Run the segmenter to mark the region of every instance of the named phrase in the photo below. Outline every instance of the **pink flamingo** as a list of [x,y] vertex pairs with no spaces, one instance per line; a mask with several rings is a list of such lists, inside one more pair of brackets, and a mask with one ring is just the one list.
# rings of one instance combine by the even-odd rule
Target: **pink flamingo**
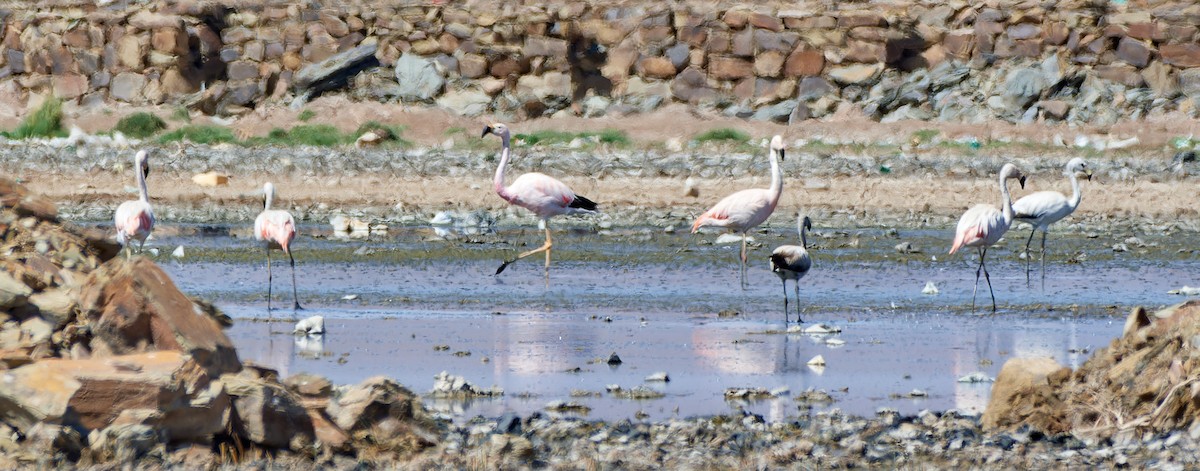
[[292,273],[294,310],[303,309],[299,303],[296,290],[295,261],[289,248],[296,235],[295,223],[291,214],[284,210],[275,210],[271,209],[275,191],[273,184],[269,182],[264,184],[263,190],[265,194],[264,210],[258,215],[255,221],[254,233],[256,240],[261,241],[266,249],[268,274],[268,313],[271,309],[271,292],[272,274],[270,253],[272,249],[280,249],[289,257]]
[[135,165],[134,169],[139,193],[139,199],[124,202],[117,208],[114,218],[114,225],[117,231],[117,241],[126,247],[128,257],[132,257],[133,249],[131,244],[134,240],[138,241],[138,252],[141,252],[145,241],[152,232],[155,220],[152,208],[149,202],[146,178],[149,173],[148,156],[146,151],[140,149],[135,156]]
[[980,261],[977,269],[972,301],[972,311],[974,311],[979,276],[981,271],[988,285],[994,312],[996,307],[994,295],[985,263],[987,249],[1001,239],[1015,218],[1011,198],[1007,185],[1007,179],[1017,178],[1023,189],[1026,178],[1018,168],[1010,163],[1003,166],[999,175],[1002,203],[1001,210],[989,204],[980,204],[973,207],[963,214],[957,226],[956,236],[949,254],[953,254],[963,247],[977,247]]
[[565,183],[541,173],[534,172],[522,174],[509,187],[504,185],[506,167],[510,159],[510,132],[506,125],[499,123],[484,127],[481,138],[491,134],[498,136],[502,142],[501,160],[494,176],[494,187],[497,194],[507,202],[530,210],[541,219],[546,238],[544,243],[541,247],[521,253],[513,259],[504,261],[495,272],[498,276],[508,265],[521,259],[545,251],[545,275],[548,282],[552,243],[549,219],[555,216],[566,214],[595,214],[598,204],[585,197],[575,194]]
[[736,192],[726,197],[696,219],[692,227],[692,233],[697,232],[701,227],[713,226],[726,228],[733,232],[741,232],[742,242],[740,255],[741,265],[741,288],[746,290],[747,236],[747,231],[763,223],[773,212],[777,205],[782,192],[782,172],[779,161],[784,158],[785,152],[782,136],[776,135],[771,139],[769,150],[771,162],[771,186],[767,189],[749,189]]

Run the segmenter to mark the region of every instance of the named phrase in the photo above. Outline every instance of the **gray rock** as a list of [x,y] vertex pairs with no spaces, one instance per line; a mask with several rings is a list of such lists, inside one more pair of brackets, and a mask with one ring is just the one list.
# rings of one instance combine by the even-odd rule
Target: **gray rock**
[[141,100],[141,93],[146,84],[146,77],[137,73],[126,72],[117,75],[111,82],[110,91],[110,95],[112,98],[128,102],[136,102]]
[[611,103],[611,100],[605,97],[598,95],[594,95],[585,99],[583,103],[583,115],[588,118],[604,116]]
[[680,42],[671,47],[664,50],[664,55],[674,66],[676,70],[681,70],[688,65],[690,58],[690,47],[685,43]]
[[405,53],[397,61],[395,67],[395,73],[397,81],[401,86],[400,97],[407,101],[430,101],[442,91],[445,81],[434,62],[413,54]]
[[360,72],[379,65],[375,55],[378,47],[376,43],[367,43],[334,55],[318,63],[311,64],[298,71],[294,76],[293,87],[298,92],[310,92],[314,94],[345,87],[349,84],[350,80]]
[[1200,68],[1191,68],[1179,71],[1177,75],[1181,92],[1185,95],[1194,99],[1200,98]]
[[1020,113],[1034,102],[1040,98],[1043,92],[1050,85],[1045,74],[1042,70],[1034,68],[1018,68],[1008,73],[1005,78],[1003,88],[1003,97],[1006,110],[1010,112]]
[[797,85],[797,98],[802,101],[811,101],[823,97],[836,94],[838,88],[833,84],[821,77],[806,77]]
[[143,456],[157,445],[160,441],[160,437],[153,427],[143,424],[121,424],[111,426],[99,431],[93,432],[90,448],[101,457],[124,463],[130,463]]
[[791,114],[798,104],[797,100],[787,100],[776,104],[764,107],[760,107],[753,115],[754,120],[769,121],[786,124],[790,121]]

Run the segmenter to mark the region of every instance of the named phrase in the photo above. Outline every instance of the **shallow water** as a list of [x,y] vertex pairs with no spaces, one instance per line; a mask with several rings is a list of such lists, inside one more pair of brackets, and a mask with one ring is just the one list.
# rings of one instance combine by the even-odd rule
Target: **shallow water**
[[[750,403],[724,400],[726,387],[788,388],[793,396],[811,387],[828,391],[836,402],[816,405],[864,415],[889,406],[910,414],[923,409],[983,411],[991,383],[959,383],[956,379],[977,371],[994,378],[1005,360],[1017,356],[1048,355],[1074,367],[1120,333],[1127,310],[1136,305],[1158,306],[1183,300],[1165,293],[1186,284],[1200,285],[1196,234],[1138,235],[1147,246],[1114,253],[1109,238],[1051,235],[1046,281],[1039,278],[1036,261],[1028,281],[1024,264],[1010,247],[991,251],[988,264],[1000,311],[992,315],[986,286],[981,279],[977,313],[970,312],[975,259],[943,255],[950,238],[940,231],[826,230],[810,237],[816,267],[801,283],[801,305],[806,326],[820,322],[838,325],[844,332],[829,337],[784,333],[781,284],[766,266],[770,248],[795,238],[782,230],[755,234],[762,245],[750,253],[749,290],[738,289],[737,245],[707,245],[717,234],[687,235],[646,228],[557,233],[549,286],[544,282],[541,257],[516,263],[500,276],[492,275],[501,258],[540,244],[540,234],[530,229],[441,239],[429,228],[406,228],[363,240],[339,239],[316,227],[305,228],[296,245],[302,316],[324,315],[330,332],[323,338],[292,338],[289,322],[265,322],[265,262],[240,228],[183,226],[166,230],[153,244],[161,249],[160,261],[184,291],[213,299],[231,316],[241,319],[229,332],[243,358],[278,368],[283,375],[309,371],[346,384],[382,373],[421,393],[431,390],[435,374],[445,370],[481,387],[500,386],[505,396],[464,402],[426,401],[457,418],[539,410],[552,400],[573,400],[591,408],[588,417],[620,420],[640,412],[656,418],[724,413],[741,408],[781,420],[806,406],[788,396]],[[643,384],[666,395],[661,399],[634,401],[604,393],[613,383],[627,389]],[[276,306],[289,306],[290,286],[286,263],[275,266]],[[893,246],[905,240],[931,253],[897,254]],[[668,383],[644,383],[645,376],[668,372]],[[189,254],[180,261],[165,255],[181,244]],[[603,362],[614,351],[625,361],[614,368]],[[817,354],[828,364],[823,370],[805,364]],[[920,293],[928,280],[937,283],[939,295]],[[825,343],[828,337],[846,342],[839,347]],[[1020,248],[1022,237],[1005,245]],[[272,314],[290,318],[289,309]],[[908,397],[916,389],[928,396]]]

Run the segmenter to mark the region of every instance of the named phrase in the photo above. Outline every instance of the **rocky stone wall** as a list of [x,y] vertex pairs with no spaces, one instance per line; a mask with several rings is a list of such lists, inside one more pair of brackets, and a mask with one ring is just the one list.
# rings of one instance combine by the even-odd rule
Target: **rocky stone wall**
[[1041,119],[1096,123],[1174,110],[1194,115],[1200,92],[1200,6],[1189,2],[1076,0],[1059,2],[1018,1],[798,2],[785,4],[686,2],[437,2],[325,1],[96,3],[71,1],[35,2],[3,12],[0,88],[4,93],[45,93],[91,105],[114,101],[136,104],[184,103],[212,113],[237,113],[267,102],[281,102],[346,85],[360,99],[431,103],[468,115],[491,113],[519,119],[562,113],[596,115],[635,112],[673,101],[714,108],[731,115],[786,122],[823,117],[846,105],[882,120],[911,119],[1031,121]]

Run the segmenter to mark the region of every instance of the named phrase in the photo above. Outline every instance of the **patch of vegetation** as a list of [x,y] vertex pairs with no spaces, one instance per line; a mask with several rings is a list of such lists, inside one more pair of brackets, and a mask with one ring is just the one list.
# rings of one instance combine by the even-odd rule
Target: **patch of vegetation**
[[167,128],[167,124],[160,118],[154,114],[146,112],[136,112],[121,118],[113,129],[114,132],[120,132],[127,136],[135,138],[142,139],[155,135]]
[[302,122],[307,122],[315,116],[315,112],[309,109],[304,109],[298,114],[297,119]]
[[62,137],[68,134],[62,126],[62,102],[56,98],[47,98],[39,108],[25,118],[15,131],[3,133],[5,137],[16,139],[24,139],[32,137]]
[[915,132],[910,136],[910,140],[914,145],[919,145],[931,142],[935,138],[940,135],[940,131],[933,129],[923,129]]
[[319,124],[315,125],[300,125],[287,130],[276,128],[269,132],[266,137],[248,139],[245,144],[256,145],[293,146],[303,145],[323,147],[334,146],[354,141],[353,139],[342,133],[332,125]]
[[621,146],[630,144],[630,140],[624,131],[613,129],[606,129],[601,131],[588,131],[575,133],[571,132],[551,130],[543,130],[525,134],[518,134],[514,136],[517,140],[523,141],[527,146],[539,145],[566,144],[576,139],[580,139]]
[[190,112],[186,107],[180,106],[175,109],[172,113],[170,117],[173,120],[187,123],[191,122]]
[[448,136],[460,133],[466,133],[466,128],[455,126],[457,127],[452,127],[445,130],[443,134]]
[[351,142],[355,140],[367,132],[374,132],[381,135],[384,145],[391,144],[408,147],[413,143],[401,137],[405,128],[401,126],[388,125],[374,121],[369,121],[359,126],[350,137]]
[[736,129],[730,128],[717,128],[700,134],[695,137],[695,140],[702,143],[712,141],[728,141],[745,142],[749,140],[750,136],[746,133]]
[[159,143],[166,143],[186,140],[198,144],[236,143],[238,141],[236,137],[230,129],[221,126],[213,125],[188,125],[163,135],[159,139]]

